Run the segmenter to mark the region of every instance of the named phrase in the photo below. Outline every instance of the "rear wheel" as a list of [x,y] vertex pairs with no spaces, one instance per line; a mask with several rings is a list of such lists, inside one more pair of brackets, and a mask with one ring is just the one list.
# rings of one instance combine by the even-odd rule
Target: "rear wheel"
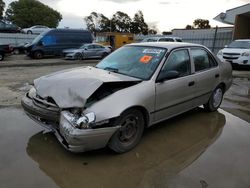
[[76,53],[74,57],[76,60],[82,60],[83,58],[82,54],[80,53]]
[[223,88],[220,84],[212,93],[210,97],[208,102],[205,105],[204,103],[204,108],[207,112],[208,111],[212,112],[217,110],[220,106],[223,99],[224,91],[223,92]]
[[32,34],[32,31],[28,30],[30,31],[27,31],[27,34]]
[[102,54],[102,58],[104,58],[109,54],[105,52]]
[[121,114],[116,123],[117,125],[121,125],[121,127],[112,137],[108,145],[110,149],[118,153],[123,153],[128,151],[134,148],[139,142],[140,141],[143,134],[145,121],[144,120],[142,112],[136,109],[130,109],[132,110],[128,110]]
[[0,61],[3,61],[4,59],[4,54],[2,53],[0,53]]
[[37,59],[42,59],[43,57],[43,53],[40,51],[35,51],[33,55],[34,58]]

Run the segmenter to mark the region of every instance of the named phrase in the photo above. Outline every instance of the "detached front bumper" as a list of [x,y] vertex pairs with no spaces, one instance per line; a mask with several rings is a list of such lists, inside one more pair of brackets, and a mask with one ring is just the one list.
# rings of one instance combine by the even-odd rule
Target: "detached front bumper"
[[39,112],[39,109],[34,109],[34,105],[31,99],[26,96],[22,100],[22,105],[27,115],[32,119],[42,126],[50,130],[54,133],[58,140],[63,146],[63,147],[72,152],[82,152],[101,148],[105,147],[113,134],[118,130],[120,126],[100,128],[90,129],[92,128],[86,129],[80,129],[73,126],[70,121],[66,118],[65,114],[66,110],[60,113],[60,122],[55,126],[52,122],[52,124],[44,120]]

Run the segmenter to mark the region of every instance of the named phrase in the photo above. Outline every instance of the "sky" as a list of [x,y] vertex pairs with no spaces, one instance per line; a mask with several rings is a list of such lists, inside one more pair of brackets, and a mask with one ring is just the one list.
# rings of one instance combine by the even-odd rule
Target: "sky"
[[[92,12],[96,12],[104,14],[106,17],[111,18],[113,14],[119,11],[125,12],[132,18],[137,11],[140,10],[143,12],[145,21],[149,26],[156,26],[159,32],[166,31],[170,31],[176,28],[185,28],[187,24],[192,25],[193,21],[198,18],[205,19],[209,20],[212,27],[219,26],[228,26],[212,19],[220,13],[224,12],[229,9],[237,7],[245,4],[250,3],[250,0],[39,0],[43,3],[58,11],[62,14],[63,18],[59,25],[60,28],[66,27],[75,28],[86,28],[83,18],[87,16]],[[7,5],[14,0],[4,0]]]

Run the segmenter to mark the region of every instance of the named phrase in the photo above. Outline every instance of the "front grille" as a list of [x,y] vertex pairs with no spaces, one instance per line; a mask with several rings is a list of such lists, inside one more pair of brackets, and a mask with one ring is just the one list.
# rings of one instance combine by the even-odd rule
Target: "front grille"
[[240,56],[242,54],[238,53],[223,53],[223,55],[236,56]]
[[239,58],[241,54],[239,53],[223,53],[223,58],[229,60],[235,60]]
[[235,60],[239,58],[240,57],[233,57],[223,56],[224,59],[233,60]]

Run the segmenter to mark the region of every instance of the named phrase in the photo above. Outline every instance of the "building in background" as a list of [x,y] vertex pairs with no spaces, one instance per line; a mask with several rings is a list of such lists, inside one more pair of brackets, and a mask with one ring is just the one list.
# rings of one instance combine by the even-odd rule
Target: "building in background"
[[250,3],[248,3],[248,4],[231,9],[227,10],[225,13],[221,13],[213,19],[226,24],[230,24],[234,26],[233,39],[250,39]]

